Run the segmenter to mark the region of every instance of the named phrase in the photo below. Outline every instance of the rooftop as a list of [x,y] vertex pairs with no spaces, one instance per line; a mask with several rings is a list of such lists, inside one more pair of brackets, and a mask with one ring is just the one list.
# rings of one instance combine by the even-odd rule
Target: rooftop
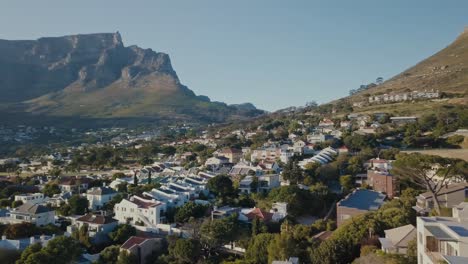
[[118,221],[110,217],[106,217],[101,215],[87,214],[76,219],[76,221],[78,221],[95,224],[108,224],[114,222]]
[[360,210],[377,210],[384,203],[385,195],[381,193],[375,191],[363,189],[358,189],[340,201],[338,204],[340,206],[359,209]]

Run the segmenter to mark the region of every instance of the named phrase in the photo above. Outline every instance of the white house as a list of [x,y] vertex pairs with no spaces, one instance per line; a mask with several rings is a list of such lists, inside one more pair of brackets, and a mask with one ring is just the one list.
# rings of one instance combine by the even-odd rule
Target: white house
[[89,202],[89,208],[93,210],[98,210],[102,208],[105,204],[111,201],[113,197],[117,195],[117,192],[113,190],[113,189],[109,187],[104,186],[102,187],[94,187],[88,190],[86,194],[86,197]]
[[161,218],[164,213],[166,209],[165,204],[159,201],[152,199],[145,199],[137,196],[133,196],[128,199],[124,199],[119,203],[114,206],[115,218],[120,223],[128,223],[134,225],[141,225],[149,227],[156,227],[157,224],[161,223]]
[[67,231],[71,233],[72,232],[84,226],[88,226],[88,233],[90,237],[93,237],[101,235],[105,235],[113,231],[118,225],[118,221],[110,217],[106,216],[90,214],[87,214],[82,216],[75,219],[74,224],[67,227]]
[[[468,220],[463,212],[464,210],[459,208],[453,208],[453,215],[457,217],[417,217],[417,242],[418,264],[434,263],[468,263]],[[467,207],[467,205],[462,204],[461,207]],[[463,213],[459,214],[461,210]]]
[[45,202],[46,199],[45,198],[43,193],[34,193],[30,194],[23,194],[15,195],[14,200],[23,202],[23,204],[28,203],[37,204]]
[[37,226],[44,226],[50,224],[55,224],[55,211],[48,208],[48,207],[41,205],[29,203],[26,203],[13,210],[5,217],[0,217],[0,222],[7,224],[12,224],[26,222],[34,224]]

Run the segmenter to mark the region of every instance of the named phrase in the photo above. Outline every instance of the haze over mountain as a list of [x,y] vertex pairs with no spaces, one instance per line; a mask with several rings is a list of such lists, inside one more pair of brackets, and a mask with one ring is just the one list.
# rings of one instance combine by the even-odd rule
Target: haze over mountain
[[213,102],[206,96],[198,96],[180,82],[167,54],[133,46],[125,47],[119,33],[92,34],[42,38],[35,40],[0,40],[0,102],[0,106],[3,112],[30,113],[35,115],[67,117],[72,116],[95,118],[148,118],[178,120],[215,121],[216,122],[259,115],[263,113],[251,104],[227,105],[223,103]]

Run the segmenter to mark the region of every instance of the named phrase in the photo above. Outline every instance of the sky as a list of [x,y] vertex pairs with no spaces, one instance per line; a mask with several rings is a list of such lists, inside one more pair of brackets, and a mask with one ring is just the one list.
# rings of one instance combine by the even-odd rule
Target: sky
[[233,103],[252,102],[259,108],[272,111],[290,106],[301,106],[310,101],[324,103],[347,95],[349,90],[374,81],[378,77],[389,78],[445,47],[457,37],[468,24],[468,0],[411,0],[378,1],[374,0],[325,0],[321,1],[307,0],[237,0],[233,1],[213,0],[147,0],[82,0],[78,1],[56,0],[39,1],[35,0],[0,0],[0,39],[36,39],[42,37],[119,31],[126,46],[133,45],[168,53],[180,80],[197,94],[209,96],[212,100]]

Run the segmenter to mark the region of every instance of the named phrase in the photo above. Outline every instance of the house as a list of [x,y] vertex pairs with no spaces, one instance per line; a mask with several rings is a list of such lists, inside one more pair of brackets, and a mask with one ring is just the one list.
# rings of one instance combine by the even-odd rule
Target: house
[[387,171],[391,170],[392,168],[391,163],[392,165],[393,160],[389,160],[377,158],[376,158],[368,160],[364,163],[364,167],[368,169],[374,170]]
[[330,147],[326,147],[328,148],[323,149],[318,153],[311,158],[305,159],[299,162],[298,164],[304,169],[305,167],[308,163],[317,162],[321,164],[325,164],[330,162],[333,161],[338,154],[338,151],[335,149]]
[[115,219],[117,219],[119,223],[128,223],[134,225],[140,225],[150,227],[154,227],[161,222],[166,209],[165,204],[159,201],[152,199],[145,199],[137,196],[133,196],[128,199],[124,199],[119,203],[114,206]]
[[266,172],[270,172],[279,173],[281,169],[277,162],[275,161],[265,160],[263,160],[258,163],[256,168],[258,173],[258,171]]
[[396,177],[395,177],[387,171],[369,170],[367,172],[367,182],[375,191],[382,192],[388,195],[389,198],[393,198],[397,193],[397,181]]
[[68,204],[68,200],[73,196],[73,193],[71,192],[63,192],[59,194],[54,194],[52,198],[50,198],[47,200],[47,204],[49,204],[55,207],[58,207],[62,205],[63,204]]
[[257,168],[256,168],[245,162],[240,162],[233,166],[229,172],[229,175],[234,176],[235,176],[256,175],[257,173]]
[[71,233],[75,230],[79,230],[83,226],[87,226],[88,232],[89,237],[95,237],[102,236],[106,235],[114,230],[118,226],[118,221],[108,216],[99,215],[91,214],[87,214],[74,219],[73,225],[68,226],[67,229],[68,232]]
[[[443,207],[451,208],[459,204],[464,201],[468,196],[468,183],[454,183],[442,188],[437,195],[439,203]],[[432,195],[429,191],[416,196],[417,200],[416,205],[412,208],[420,214],[424,215],[430,213],[434,207],[434,200]]]
[[3,235],[2,237],[1,235],[0,245],[0,249],[11,250],[16,250],[23,251],[29,246],[36,243],[41,244],[42,247],[45,247],[50,240],[56,237],[54,236],[56,235],[48,236],[44,235],[38,236],[32,236],[28,238],[12,239],[7,239],[5,235]]
[[398,125],[402,125],[411,123],[415,123],[417,121],[417,117],[411,116],[400,116],[398,117],[390,117],[391,122],[394,124]]
[[219,156],[217,157],[211,157],[206,160],[205,165],[206,166],[212,168],[217,169],[229,163],[229,159],[225,157]]
[[325,141],[333,139],[333,137],[327,134],[319,133],[312,133],[307,135],[307,141],[310,143],[316,144],[317,143],[325,142]]
[[342,121],[340,122],[340,126],[342,129],[346,129],[346,130],[351,128],[352,124],[352,122],[350,121]]
[[270,190],[275,188],[280,187],[281,183],[279,174],[264,174],[266,175],[262,175],[258,176],[258,191],[261,191],[265,193],[270,191]]
[[321,120],[318,125],[319,126],[317,127],[323,131],[329,131],[334,129],[334,122],[332,120],[328,119],[324,118],[326,119]]
[[253,191],[255,191],[251,189],[254,188],[253,184],[255,181],[256,176],[254,176],[248,175],[239,182],[239,189],[241,193],[245,193],[249,194]]
[[288,215],[288,211],[287,208],[288,204],[284,202],[276,202],[272,204],[272,208],[270,211],[270,213],[274,214],[272,216],[272,221],[277,222],[281,221],[283,219]]
[[87,190],[89,185],[90,179],[83,177],[64,177],[66,178],[62,178],[59,184],[59,186],[62,192],[66,192],[81,193]]
[[375,191],[363,189],[358,189],[353,192],[337,203],[337,226],[341,225],[347,220],[355,216],[359,215],[364,214],[370,211],[375,211],[379,209],[383,204],[386,197],[384,194]]
[[218,157],[224,157],[228,159],[230,163],[235,163],[239,162],[243,155],[242,150],[233,148],[225,148],[218,152]]
[[148,264],[147,258],[156,250],[160,250],[162,248],[163,242],[162,238],[150,238],[138,236],[131,236],[128,240],[124,242],[120,248],[120,251],[125,251],[136,256],[137,262],[139,264]]
[[106,204],[111,201],[113,197],[115,197],[118,193],[111,188],[109,187],[104,186],[102,187],[94,187],[88,190],[86,194],[86,197],[89,202],[89,208],[93,210],[100,210]]
[[[417,217],[417,245],[418,263],[458,263],[468,263],[468,218],[460,218],[457,214],[457,217]],[[455,207],[453,210],[453,215],[456,216]]]
[[37,204],[29,203],[25,203],[17,208],[12,210],[4,217],[0,217],[0,222],[7,224],[13,224],[25,222],[31,223],[37,226],[44,226],[50,224],[55,224],[55,211],[45,206]]
[[284,261],[280,261],[278,260],[272,261],[272,264],[299,264],[299,259],[296,257],[290,257],[288,260]]
[[24,204],[30,202],[28,203],[37,204],[42,203],[46,201],[48,199],[46,198],[45,198],[43,193],[31,193],[27,194],[23,194],[15,195],[14,200],[16,201],[20,201]]
[[238,207],[234,207],[226,206],[220,207],[214,206],[213,211],[212,209],[211,215],[212,219],[218,219],[222,218],[227,217],[234,214],[239,214],[241,211],[242,210]]
[[239,220],[246,222],[250,222],[256,218],[258,218],[260,221],[267,222],[271,221],[273,216],[273,213],[263,211],[262,209],[256,207],[252,209],[242,210],[241,214],[239,216]]
[[409,242],[416,238],[416,229],[413,225],[409,224],[404,226],[386,230],[384,229],[385,237],[379,239],[381,244],[381,248],[385,253],[389,253],[406,254],[408,247],[408,242]]

